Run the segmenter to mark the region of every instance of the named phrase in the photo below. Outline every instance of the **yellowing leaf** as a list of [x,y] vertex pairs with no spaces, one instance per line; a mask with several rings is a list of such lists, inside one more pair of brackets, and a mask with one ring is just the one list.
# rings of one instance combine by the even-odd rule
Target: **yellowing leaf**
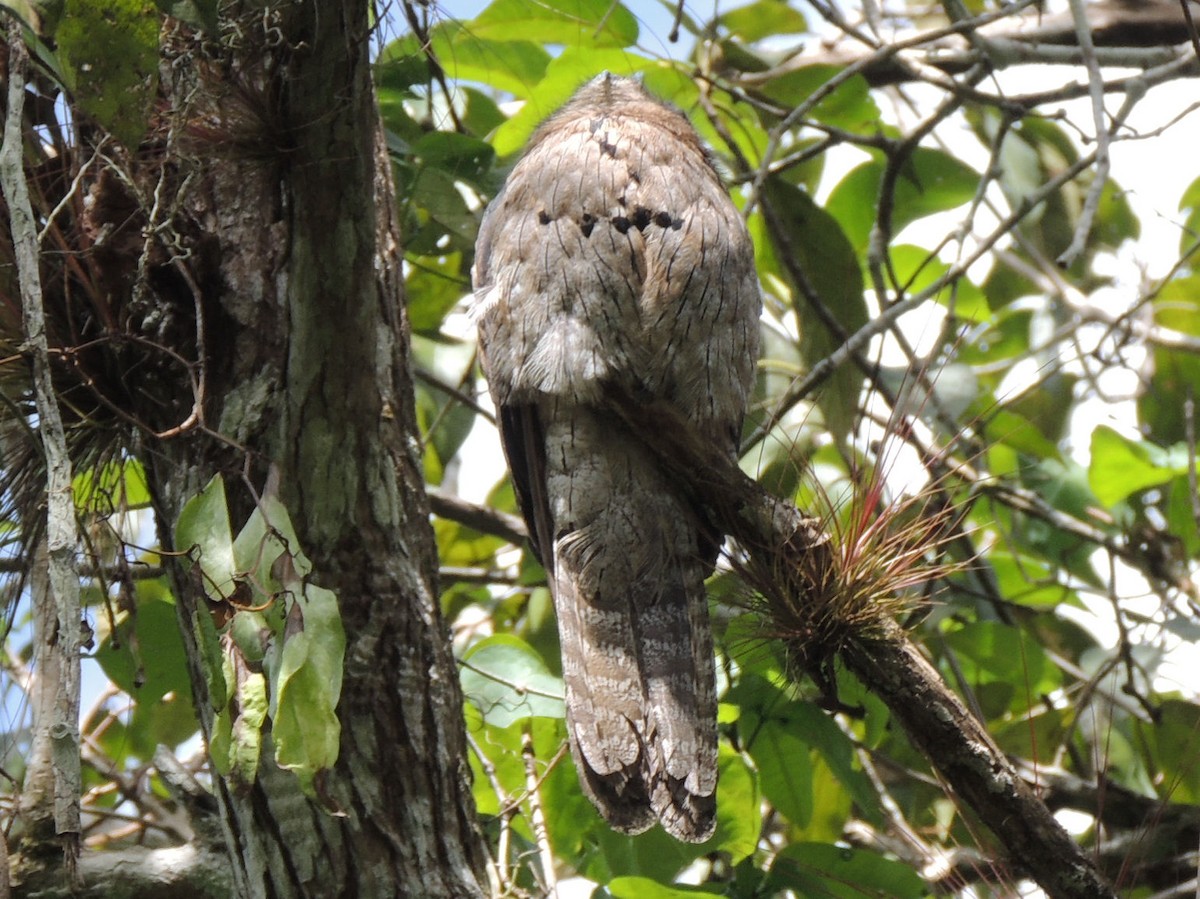
[[272,679],[272,730],[277,764],[295,772],[306,792],[311,792],[313,779],[320,770],[332,767],[338,757],[340,725],[336,712],[342,682],[345,639],[335,593],[308,583],[291,612],[276,671]]

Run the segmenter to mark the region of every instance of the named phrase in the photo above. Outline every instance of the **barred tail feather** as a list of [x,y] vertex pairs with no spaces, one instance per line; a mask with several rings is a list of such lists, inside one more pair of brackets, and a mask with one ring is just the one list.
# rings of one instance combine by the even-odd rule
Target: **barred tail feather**
[[[555,595],[563,652],[571,749],[585,791],[612,827],[630,833],[642,832],[658,820],[677,839],[700,843],[711,836],[715,825],[716,745],[714,672],[703,581],[705,566],[694,558],[643,568],[636,557],[646,552],[646,544],[594,540],[587,528],[561,537],[555,548]],[[621,590],[612,598],[604,591],[619,584]],[[615,551],[624,555],[618,559],[608,558]]]

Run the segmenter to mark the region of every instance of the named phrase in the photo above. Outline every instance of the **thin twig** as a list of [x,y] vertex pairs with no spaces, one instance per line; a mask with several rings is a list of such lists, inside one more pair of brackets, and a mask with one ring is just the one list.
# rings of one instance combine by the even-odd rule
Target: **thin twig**
[[83,163],[74,177],[70,186],[64,193],[61,199],[55,207],[46,218],[46,222],[37,239],[39,245],[43,242],[47,234],[55,224],[57,218],[74,198],[82,183],[84,177],[92,165],[100,156],[100,151],[108,137],[104,136],[87,161]]
[[776,405],[772,412],[746,441],[743,452],[764,439],[788,411],[832,375],[840,366],[853,357],[877,335],[891,328],[900,317],[924,304],[966,273],[973,264],[987,254],[998,241],[1012,232],[1016,225],[1046,199],[1094,162],[1094,154],[1088,154],[1057,174],[1036,191],[1024,199],[972,252],[949,269],[925,289],[891,305],[852,335],[830,355],[813,365],[804,379],[789,389]]
[[[430,74],[437,83],[447,99],[445,109],[450,118],[456,132],[465,133],[465,130],[459,118],[452,99],[453,95],[447,80],[444,69],[434,52],[427,23],[423,22],[413,3],[405,1],[400,4],[406,20],[425,55]],[[430,101],[432,105],[432,91]]]
[[1096,150],[1095,172],[1076,225],[1071,243],[1056,261],[1063,268],[1069,268],[1085,249],[1104,188],[1107,184],[1110,164],[1109,143],[1109,129],[1105,117],[1103,77],[1096,55],[1084,0],[1069,0],[1077,40],[1088,76],[1088,84],[1095,130]]
[[540,781],[537,770],[537,760],[528,721],[522,731],[522,756],[524,763],[528,804],[530,811],[530,821],[534,837],[538,850],[542,872],[542,884],[548,897],[557,896],[557,884],[554,855],[548,839],[545,818],[540,797],[539,785]]
[[440,517],[457,522],[481,532],[502,538],[518,546],[523,545],[528,537],[528,533],[524,521],[517,516],[488,507],[472,503],[460,497],[430,486],[426,491],[432,512]]
[[1188,385],[1183,410],[1183,414],[1188,461],[1187,466],[1187,473],[1189,492],[1191,499],[1192,514],[1197,528],[1200,529],[1200,486],[1197,481],[1198,477],[1197,464],[1196,406],[1193,387]]
[[672,43],[678,42],[683,17],[685,4],[684,0],[678,0],[675,11],[671,28],[668,34],[668,40]]
[[1196,25],[1191,10],[1191,3],[1187,0],[1180,0],[1180,3],[1188,32],[1190,41],[1197,58],[1200,59],[1200,36],[1197,31]]
[[492,859],[491,874],[495,881],[493,891],[494,895],[507,895],[513,887],[509,861],[511,842],[512,820],[516,813],[518,806],[511,799],[497,777],[495,766],[469,730],[466,736],[468,748],[474,753],[482,771],[496,795],[499,809],[498,817],[500,828],[496,856]]

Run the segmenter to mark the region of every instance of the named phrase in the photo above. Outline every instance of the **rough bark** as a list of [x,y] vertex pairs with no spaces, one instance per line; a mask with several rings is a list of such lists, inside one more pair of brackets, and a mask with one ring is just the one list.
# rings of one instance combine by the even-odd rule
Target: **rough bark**
[[[245,896],[471,896],[481,894],[482,846],[473,820],[456,672],[436,602],[436,558],[424,495],[408,362],[390,168],[381,146],[368,65],[368,4],[348,0],[248,11],[215,47],[179,28],[164,43],[163,85],[172,111],[164,153],[151,159],[190,229],[191,255],[173,264],[181,278],[152,280],[154,309],[169,310],[194,337],[193,389],[183,383],[167,401],[135,394],[135,416],[166,436],[145,446],[164,546],[183,505],[216,473],[226,474],[235,529],[270,476],[292,518],[317,583],[336,592],[348,641],[341,700],[341,758],[319,785],[324,803],[303,796],[295,777],[265,760],[253,787],[238,789],[217,778],[216,787],[236,891]],[[195,582],[177,564],[174,581],[197,702],[206,736],[213,718],[196,627],[209,610]]]
[[998,839],[1015,870],[1033,878],[1051,897],[1100,897],[1116,895],[1089,858],[1059,824],[979,722],[947,686],[918,648],[895,626],[884,628],[878,636],[849,642],[841,654],[842,660],[888,707],[911,741],[931,762],[969,808],[983,821]]
[[58,400],[53,388],[38,253],[37,229],[24,170],[24,136],[22,127],[28,59],[20,26],[15,20],[8,21],[7,100],[0,159],[0,181],[8,211],[21,298],[24,344],[30,360],[41,450],[46,462],[46,534],[36,550],[42,564],[34,584],[34,662],[46,675],[37,681],[32,695],[36,711],[30,758],[29,792],[23,797],[23,809],[37,830],[45,826],[63,842],[65,867],[72,870],[79,852],[81,775],[79,749],[81,619],[80,590],[73,560],[78,539],[72,493],[72,470]]
[[138,847],[82,855],[78,869],[78,884],[73,884],[59,867],[34,867],[16,873],[21,886],[15,895],[35,895],[41,899],[110,899],[115,896],[137,897],[141,899],[225,899],[231,895],[233,885],[226,854],[217,848],[193,844],[177,847],[153,849]]

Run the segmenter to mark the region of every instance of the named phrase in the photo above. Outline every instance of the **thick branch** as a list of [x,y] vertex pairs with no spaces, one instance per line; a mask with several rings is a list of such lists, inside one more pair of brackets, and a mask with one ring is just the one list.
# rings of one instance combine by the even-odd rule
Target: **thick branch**
[[177,847],[152,849],[137,847],[101,852],[84,852],[79,861],[79,884],[72,884],[60,865],[31,865],[28,860],[16,858],[16,876],[13,888],[13,896],[37,896],[46,899],[105,899],[112,896],[136,896],[142,899],[222,899],[234,893],[228,857],[196,842]]
[[884,629],[882,636],[848,642],[840,656],[847,667],[883,701],[917,748],[929,759],[958,795],[1000,840],[1015,868],[1027,872],[1052,897],[1092,897],[1115,896],[1091,861],[1054,818],[983,727],[942,680],[934,668],[896,625]]
[[[842,645],[840,656],[844,664],[891,709],[891,713],[956,793],[999,838],[1015,868],[1027,872],[1052,897],[1091,899],[1115,895],[1090,860],[1071,839],[983,728],[904,633],[888,619],[860,629]],[[604,410],[641,441],[714,526],[734,538],[767,569],[786,573],[797,588],[797,602],[805,601],[804,581],[834,574],[832,546],[819,521],[806,516],[792,504],[770,495],[721,453],[698,437],[688,421],[667,403],[640,403],[635,396],[613,389]]]

